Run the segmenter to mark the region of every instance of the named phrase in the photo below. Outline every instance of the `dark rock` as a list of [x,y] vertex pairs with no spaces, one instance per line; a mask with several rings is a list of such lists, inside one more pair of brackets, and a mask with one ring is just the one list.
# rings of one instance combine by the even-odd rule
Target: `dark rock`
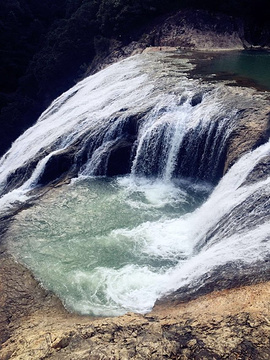
[[132,151],[133,143],[126,140],[120,140],[110,151],[110,153],[108,159],[106,175],[111,176],[118,175],[122,175],[126,174],[130,172],[132,163],[131,160],[131,155]]
[[43,172],[38,181],[38,185],[42,185],[43,186],[48,184],[54,181],[58,180],[62,178],[66,175],[71,172],[72,166],[74,163],[74,152],[73,154],[74,149],[70,149],[64,150],[55,154],[51,156],[46,164],[45,168]]
[[18,168],[8,176],[5,188],[4,187],[3,193],[6,193],[22,185],[25,181],[29,179],[33,172],[38,162],[38,159],[35,159],[30,162]]
[[191,105],[194,106],[195,106],[202,102],[203,94],[201,93],[197,93],[199,94],[194,95],[191,100]]

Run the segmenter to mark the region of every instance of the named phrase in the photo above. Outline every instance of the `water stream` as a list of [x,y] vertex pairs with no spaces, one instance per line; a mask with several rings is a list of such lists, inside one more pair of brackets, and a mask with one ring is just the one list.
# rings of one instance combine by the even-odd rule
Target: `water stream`
[[187,72],[193,67],[188,60],[160,53],[138,55],[113,65],[95,75],[83,80],[53,102],[36,123],[22,135],[0,161],[1,215],[30,200],[36,191],[64,176],[71,179],[71,183],[55,189],[36,201],[34,206],[20,212],[12,223],[6,235],[8,250],[20,261],[27,265],[43,285],[57,294],[69,310],[85,314],[106,315],[118,315],[128,311],[145,312],[150,311],[157,298],[187,286],[201,288],[205,275],[231,262],[239,273],[259,262],[265,262],[269,256],[269,175],[254,182],[246,180],[257,165],[270,154],[270,141],[245,155],[222,177],[228,141],[238,122],[239,113],[253,101],[251,93],[228,88],[224,85],[188,79]]
[[118,315],[127,311],[145,312],[151,309],[158,295],[167,272],[180,262],[184,262],[190,255],[192,248],[188,241],[178,242],[180,228],[176,222],[180,215],[191,211],[199,205],[209,192],[209,188],[186,186],[185,190],[168,183],[157,181],[153,182],[145,179],[136,180],[129,177],[111,178],[94,178],[77,180],[67,187],[57,190],[54,195],[42,200],[33,208],[21,212],[9,235],[12,239],[9,244],[12,253],[30,268],[47,288],[54,291],[64,302],[68,308],[85,314],[106,315]]
[[205,56],[199,55],[198,56],[201,60],[199,60],[199,65],[194,72],[194,74],[218,80],[227,80],[233,81],[244,86],[252,86],[260,89],[264,91],[270,91],[270,51],[254,50],[243,50],[241,51],[220,52],[211,56],[209,54],[205,54]]

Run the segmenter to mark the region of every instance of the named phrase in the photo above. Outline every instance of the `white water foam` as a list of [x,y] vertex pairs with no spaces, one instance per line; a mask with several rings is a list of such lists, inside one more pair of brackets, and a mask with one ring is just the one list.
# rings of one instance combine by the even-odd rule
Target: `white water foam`
[[[202,275],[228,263],[243,264],[251,264],[257,261],[262,261],[270,254],[270,222],[260,223],[252,228],[247,227],[239,233],[210,242],[198,252],[194,250],[211,229],[238,204],[240,204],[258,189],[267,190],[269,199],[269,189],[270,177],[254,184],[241,186],[249,173],[262,158],[270,154],[270,142],[241,158],[224,177],[209,199],[201,207],[190,214],[185,215],[178,219],[145,223],[131,230],[115,230],[113,235],[120,235],[129,238],[140,239],[143,244],[141,251],[148,255],[174,259],[184,256],[182,260],[178,260],[177,265],[156,273],[152,270],[139,267],[123,268],[109,274],[122,284],[123,288],[108,286],[107,296],[126,309],[141,312],[149,311],[154,304],[155,300],[161,296],[198,281]],[[134,285],[133,281],[141,278],[142,283],[138,286]],[[99,272],[106,271],[106,269],[99,269]],[[110,277],[110,282],[115,283]],[[241,216],[248,216],[246,213]],[[230,223],[225,225],[230,227]]]
[[[222,128],[226,125],[226,135],[230,133],[233,124],[232,120],[237,111],[230,102],[234,101],[234,96],[222,86],[215,88],[206,84],[202,85],[198,81],[186,79],[185,71],[192,66],[179,58],[174,65],[163,55],[151,54],[153,55],[141,54],[115,64],[100,72],[80,82],[53,102],[49,108],[43,113],[35,125],[30,128],[14,142],[11,148],[0,160],[0,191],[4,194],[9,185],[9,180],[17,176],[20,169],[34,168],[32,175],[19,175],[25,179],[19,190],[1,200],[3,206],[13,199],[24,201],[26,192],[35,187],[44,170],[47,163],[52,156],[59,154],[65,149],[70,149],[77,140],[83,147],[85,140],[92,144],[93,148],[84,164],[80,165],[79,176],[94,176],[109,148],[123,136],[121,132],[126,120],[135,115],[143,114],[140,122],[138,138],[134,146],[135,156],[132,168],[132,173],[147,176],[152,172],[153,167],[158,166],[157,175],[162,177],[167,181],[171,179],[176,166],[177,155],[185,134],[199,125],[203,130],[217,121]],[[195,106],[191,106],[191,98],[199,91],[203,93],[202,102]],[[157,147],[162,147],[161,153],[157,155]],[[77,157],[83,149],[78,148]],[[228,105],[223,99],[227,97]],[[84,135],[88,140],[81,139]],[[213,158],[219,155],[211,154]],[[30,164],[37,161],[37,165]]]
[[[61,262],[61,249],[58,257],[53,249],[53,260],[58,259],[51,267],[56,267],[57,280],[68,288],[61,297],[61,290],[57,292],[68,308],[84,314],[107,315],[114,316],[130,311],[143,313],[150,311],[157,299],[184,286],[200,286],[200,278],[223,265],[233,263],[237,266],[250,266],[257,261],[262,261],[270,254],[270,227],[268,221],[249,224],[247,214],[241,212],[238,216],[243,216],[248,225],[239,231],[227,236],[214,235],[204,244],[207,233],[216,227],[224,216],[228,216],[234,208],[248,199],[252,193],[259,197],[261,191],[269,197],[269,188],[270,177],[254,183],[243,185],[247,176],[261,159],[270,154],[270,142],[243,156],[224,177],[205,203],[196,210],[178,217],[170,219],[162,217],[158,220],[148,220],[137,226],[115,228],[87,240],[96,244],[93,251],[84,260],[97,265],[92,269],[68,268],[64,265],[65,272],[57,268]],[[160,195],[165,187],[168,195],[170,188],[172,197],[177,189],[173,189],[173,184],[154,183],[154,189],[151,189],[150,180],[129,178],[118,178],[118,201],[130,205],[128,212],[135,208],[142,212],[160,208],[162,202],[165,207],[169,204]],[[101,257],[118,253],[113,266],[102,265],[97,259],[101,250]],[[142,194],[149,207],[144,208],[129,202],[134,194]],[[115,196],[113,191],[110,196],[106,195],[103,200],[96,198],[99,204],[102,200],[109,209],[114,202]],[[134,254],[139,260],[129,262],[122,254],[127,251]],[[46,240],[42,245],[42,251],[48,258],[51,250],[46,249]],[[82,246],[81,239],[75,240],[76,248]],[[223,232],[232,225],[229,220],[224,226]],[[36,247],[38,240],[34,234],[32,242]],[[32,245],[26,244],[27,257]],[[112,214],[108,217],[115,216],[117,210],[111,209]],[[49,229],[53,224],[49,220],[48,225]],[[19,244],[15,241],[16,253]],[[84,200],[76,196],[77,202]],[[28,237],[23,234],[21,241]],[[124,209],[119,216],[124,217]],[[72,246],[68,251],[74,253]],[[102,214],[106,223],[105,213]],[[141,198],[137,203],[143,203]],[[89,250],[82,250],[84,254]],[[65,256],[65,263],[69,261]],[[68,202],[64,205],[69,208]],[[90,236],[87,230],[86,236]]]
[[[250,184],[243,185],[248,175],[260,160],[269,155],[270,142],[242,157],[223,178],[205,203],[195,211],[189,210],[186,206],[191,200],[185,188],[176,187],[172,182],[178,151],[186,134],[196,129],[203,132],[218,123],[217,135],[213,139],[206,138],[205,144],[213,140],[213,148],[220,146],[215,154],[208,154],[205,146],[203,156],[219,157],[223,145],[233,128],[237,108],[233,93],[221,86],[215,87],[188,80],[184,75],[186,67],[183,63],[180,74],[171,76],[167,64],[158,61],[152,66],[153,57],[144,55],[134,57],[114,65],[80,83],[57,99],[33,127],[29,129],[15,142],[10,150],[0,161],[0,188],[4,189],[10,175],[37,155],[42,154],[32,174],[24,183],[1,198],[1,211],[5,211],[14,202],[27,200],[27,191],[35,187],[47,162],[53,155],[71,145],[85,133],[102,140],[80,170],[81,179],[94,174],[104,153],[117,138],[117,133],[129,116],[140,113],[144,114],[136,144],[131,177],[118,180],[116,192],[104,190],[98,195],[86,191],[91,208],[83,203],[84,195],[76,195],[72,200],[83,206],[83,212],[88,216],[82,220],[82,214],[73,207],[66,194],[65,205],[68,209],[65,226],[60,221],[64,215],[63,208],[54,205],[49,209],[55,217],[39,221],[40,213],[35,214],[34,221],[27,219],[25,229],[21,229],[18,223],[10,233],[10,250],[37,272],[37,277],[50,288],[54,289],[68,307],[82,313],[93,313],[97,315],[116,315],[128,311],[145,312],[150,310],[157,298],[186,285],[192,286],[204,275],[221,265],[232,262],[250,264],[269,255],[269,225],[265,220],[249,225],[249,215],[245,213],[244,205],[250,196],[269,196],[269,177]],[[244,217],[247,224],[233,235],[225,232],[232,224],[225,221],[222,235],[214,232],[221,220],[229,216],[237,206],[243,206],[239,215]],[[27,226],[53,230],[47,240],[41,231],[38,236],[27,234]],[[191,99],[199,90],[203,93],[202,100],[198,105],[192,106]],[[159,212],[166,207],[179,213],[171,216]],[[92,236],[93,224],[105,229]],[[158,178],[144,180],[145,175],[150,175],[154,169]],[[88,254],[83,245],[89,243],[94,247]],[[82,269],[75,263],[76,257],[87,267]],[[119,258],[107,260],[114,254],[117,247]],[[100,207],[101,218],[96,219],[95,210]],[[219,135],[225,129],[225,134],[219,145]],[[23,257],[19,252],[24,245],[26,250]],[[77,229],[76,235],[64,231]],[[50,237],[58,246],[53,249]],[[106,265],[106,261],[112,262],[111,268]],[[146,219],[140,218],[142,211]],[[41,256],[36,262],[35,255]],[[51,264],[44,263],[50,258]],[[132,215],[136,221],[130,222]],[[97,266],[91,270],[92,263]],[[157,159],[157,150],[161,156]],[[100,257],[100,264],[95,264]]]

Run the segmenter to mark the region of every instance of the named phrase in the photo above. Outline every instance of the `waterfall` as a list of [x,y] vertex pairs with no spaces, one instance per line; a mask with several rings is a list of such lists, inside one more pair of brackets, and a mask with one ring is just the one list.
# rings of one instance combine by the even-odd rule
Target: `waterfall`
[[116,175],[130,173],[140,176],[153,176],[168,180],[180,176],[215,182],[222,176],[228,138],[237,121],[238,108],[241,98],[236,102],[233,94],[223,86],[214,86],[187,79],[186,73],[192,66],[187,62],[177,58],[173,60],[167,57],[139,55],[115,64],[97,74],[82,81],[54,101],[38,120],[36,124],[19,137],[0,161],[0,195],[9,194],[1,202],[2,206],[8,206],[7,198],[12,199],[11,191],[16,189],[14,200],[20,195],[25,196],[27,192],[37,186],[45,185],[64,176]]
[[269,175],[257,177],[256,169],[270,156],[270,141],[242,156],[224,176],[224,168],[231,134],[237,129],[242,111],[249,105],[252,98],[243,92],[220,83],[212,83],[189,79],[186,74],[193,66],[181,57],[154,53],[137,55],[115,64],[100,72],[83,80],[53,102],[33,126],[18,138],[0,161],[0,210],[2,214],[29,200],[35,192],[68,177],[71,183],[38,201],[33,208],[21,212],[7,233],[9,251],[34,271],[38,279],[59,295],[68,308],[83,313],[114,315],[128,311],[148,312],[156,300],[167,293],[178,298],[183,294],[209,288],[214,289],[229,281],[226,277],[233,268],[233,277],[249,276],[253,272],[264,272],[267,278],[267,263],[269,256]]

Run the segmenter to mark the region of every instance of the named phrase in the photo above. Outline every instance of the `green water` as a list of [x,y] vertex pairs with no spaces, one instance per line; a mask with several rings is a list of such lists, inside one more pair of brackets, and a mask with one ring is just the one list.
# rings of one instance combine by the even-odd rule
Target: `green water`
[[186,225],[183,229],[183,238],[181,242],[181,223],[178,219],[181,215],[192,211],[204,200],[207,193],[206,189],[187,188],[157,181],[141,180],[134,182],[128,178],[95,178],[78,181],[68,187],[58,189],[53,194],[43,199],[34,207],[21,212],[9,231],[9,251],[29,267],[44,286],[57,294],[69,310],[85,314],[104,315],[118,315],[127,311],[136,311],[143,312],[151,309],[156,298],[162,282],[167,283],[168,271],[182,261],[186,260],[191,250],[190,242],[186,238]]
[[204,76],[212,75],[218,80],[236,80],[238,85],[251,86],[256,87],[261,90],[270,91],[270,52],[264,51],[229,51],[231,52],[220,53],[207,57],[204,55],[198,55],[198,66],[194,73]]

